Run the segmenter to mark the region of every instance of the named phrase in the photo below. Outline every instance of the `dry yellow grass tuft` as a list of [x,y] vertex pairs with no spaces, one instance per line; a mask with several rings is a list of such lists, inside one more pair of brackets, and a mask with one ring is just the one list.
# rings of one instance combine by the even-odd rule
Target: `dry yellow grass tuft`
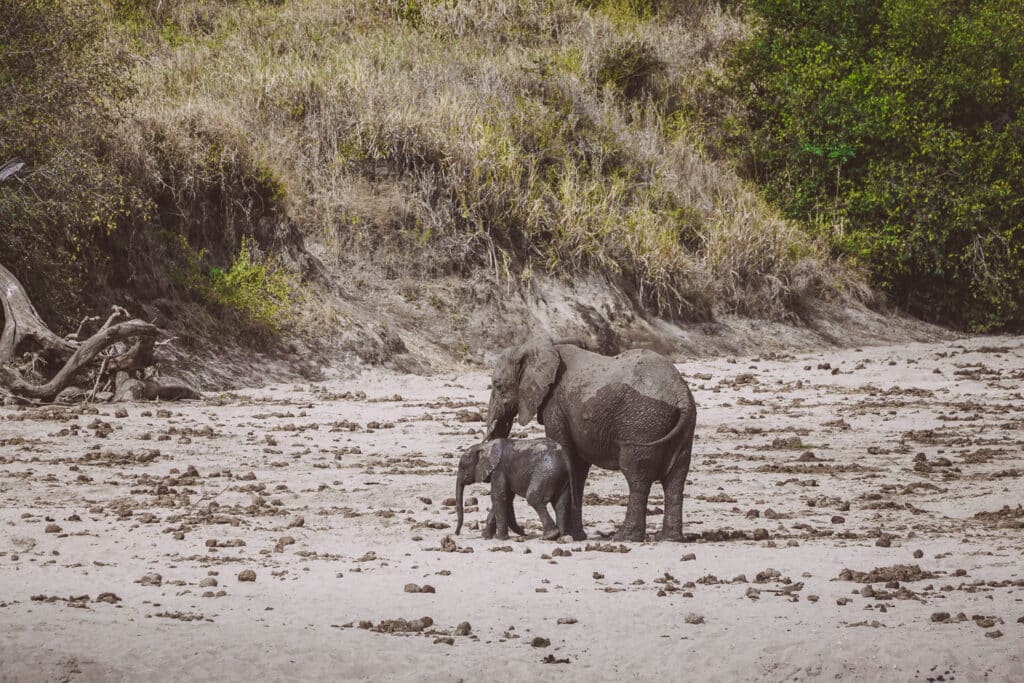
[[[696,319],[724,311],[783,318],[809,301],[862,291],[859,277],[833,262],[814,240],[779,218],[737,176],[731,167],[706,151],[699,127],[689,115],[731,46],[749,31],[741,17],[715,3],[693,3],[668,15],[635,11],[646,3],[513,0],[292,0],[286,3],[146,3],[131,30],[145,46],[133,116],[124,130],[126,163],[159,184],[173,172],[174,191],[187,194],[191,175],[211,172],[210,154],[243,154],[257,182],[341,268],[370,260],[399,271],[413,269],[426,275],[481,270],[500,280],[542,271],[569,278],[584,271],[596,271],[628,286],[659,312]],[[173,148],[175,162],[157,162]]]

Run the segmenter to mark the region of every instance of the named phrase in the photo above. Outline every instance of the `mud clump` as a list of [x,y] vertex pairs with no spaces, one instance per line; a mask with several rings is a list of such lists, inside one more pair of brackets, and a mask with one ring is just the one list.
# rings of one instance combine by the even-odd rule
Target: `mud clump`
[[[410,620],[400,619],[395,619],[383,620],[376,625],[367,627],[370,630],[381,633],[416,633],[421,632],[433,625],[433,619],[428,616]],[[368,622],[361,622],[361,627]]]
[[988,526],[999,529],[1024,529],[1024,506],[1018,504],[1015,509],[1007,505],[996,511],[981,512],[974,514],[974,519],[979,521]]
[[838,576],[838,580],[862,583],[871,583],[897,581],[904,582],[913,582],[937,577],[934,573],[924,570],[918,565],[901,565],[877,568],[864,572],[844,568]]

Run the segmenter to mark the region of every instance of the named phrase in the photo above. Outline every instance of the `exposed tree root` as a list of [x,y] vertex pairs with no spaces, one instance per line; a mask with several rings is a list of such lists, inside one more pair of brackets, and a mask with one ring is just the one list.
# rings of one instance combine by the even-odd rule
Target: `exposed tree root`
[[[92,382],[92,391],[86,394],[84,390],[71,393],[92,400],[105,377],[114,379],[115,389],[114,396],[122,400],[199,398],[199,392],[173,377],[146,377],[146,369],[153,365],[158,327],[139,319],[131,319],[124,308],[115,305],[111,314],[97,332],[85,339],[81,339],[85,325],[98,319],[85,319],[75,333],[63,339],[51,331],[42,320],[17,278],[4,266],[0,264],[0,303],[2,307],[4,324],[0,338],[0,387],[8,396],[35,401],[52,402],[66,389],[75,385],[94,363],[99,365]],[[36,353],[29,365],[34,374],[41,374],[40,365],[44,370],[60,366],[58,370],[43,382],[30,382],[14,364],[22,355]]]

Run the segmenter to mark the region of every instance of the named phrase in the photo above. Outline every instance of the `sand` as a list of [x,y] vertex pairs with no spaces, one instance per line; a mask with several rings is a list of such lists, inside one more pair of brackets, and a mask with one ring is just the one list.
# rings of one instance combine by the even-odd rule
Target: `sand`
[[[480,499],[455,537],[454,472],[460,450],[481,438],[489,380],[484,373],[423,377],[373,370],[316,384],[282,385],[208,396],[201,402],[0,409],[0,681],[179,680],[600,680],[1024,680],[1024,338],[987,338],[806,354],[696,360],[679,364],[699,403],[695,454],[684,505],[685,543],[616,544],[607,539],[624,515],[625,482],[619,472],[595,470],[587,483],[586,542],[542,542],[537,516],[520,500],[516,512],[532,537],[488,542],[478,532],[490,504],[482,484],[466,490]],[[660,529],[661,491],[657,487],[650,500],[649,530]],[[536,424],[513,435],[540,435]]]

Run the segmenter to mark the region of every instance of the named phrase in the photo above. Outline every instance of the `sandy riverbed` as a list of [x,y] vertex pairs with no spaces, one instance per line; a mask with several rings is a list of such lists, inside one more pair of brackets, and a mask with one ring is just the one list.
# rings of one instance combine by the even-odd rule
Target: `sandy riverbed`
[[[615,544],[605,538],[624,515],[625,483],[619,472],[594,471],[586,486],[588,542],[542,542],[536,517],[521,500],[516,509],[532,538],[486,542],[475,528],[489,507],[483,485],[467,491],[481,499],[452,552],[444,537],[454,533],[454,469],[460,449],[481,438],[488,380],[483,373],[426,378],[375,371],[317,384],[287,385],[216,395],[196,403],[0,409],[0,680],[533,680],[555,675],[572,680],[814,680],[1024,680],[1024,338],[989,338],[789,356],[703,360],[680,364],[698,402],[697,441],[684,507],[685,544]],[[660,528],[661,491],[656,488],[650,503],[649,530]],[[406,584],[432,587],[434,592],[406,592]]]

